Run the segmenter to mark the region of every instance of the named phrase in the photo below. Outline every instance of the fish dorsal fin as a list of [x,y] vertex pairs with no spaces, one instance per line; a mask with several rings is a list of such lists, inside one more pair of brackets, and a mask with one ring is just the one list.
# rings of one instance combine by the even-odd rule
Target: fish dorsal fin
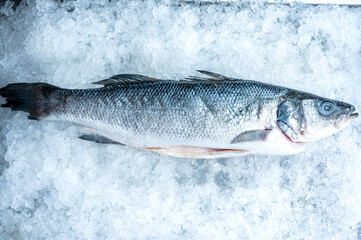
[[161,79],[151,78],[143,75],[133,74],[118,74],[120,75],[115,75],[113,76],[108,79],[100,80],[102,81],[93,82],[93,84],[99,85],[103,85],[105,86],[113,84],[123,84],[127,83],[144,82],[153,82],[162,81]]
[[227,80],[231,80],[232,78],[227,77],[223,75],[215,73],[209,71],[201,70],[197,70],[197,72],[201,73],[208,76],[208,78],[195,76],[191,76],[186,78],[187,81],[218,81]]
[[[164,80],[136,74],[118,74],[120,75],[115,75],[107,79],[101,80],[102,81],[93,82],[93,84],[100,85],[108,86],[113,84],[117,84],[134,83],[142,82],[146,83],[163,81],[165,82],[176,81],[178,80]],[[213,82],[214,81],[231,80],[233,79],[219,74],[207,71],[201,70],[197,70],[198,72],[208,76],[209,77],[203,77],[191,76],[179,81],[196,82],[205,81],[209,81]]]

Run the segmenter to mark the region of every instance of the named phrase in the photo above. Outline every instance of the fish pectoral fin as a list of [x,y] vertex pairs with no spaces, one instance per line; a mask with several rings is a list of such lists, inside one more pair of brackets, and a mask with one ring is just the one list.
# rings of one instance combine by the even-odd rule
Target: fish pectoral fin
[[250,131],[244,132],[236,136],[231,142],[231,144],[242,143],[240,142],[258,141],[264,141],[266,140],[268,135],[270,134],[272,130],[252,130]]
[[251,152],[247,150],[241,149],[224,149],[208,148],[188,146],[173,146],[169,147],[158,147],[142,148],[140,149],[153,151],[159,153],[176,157],[189,158],[211,158],[232,157],[236,157],[250,154]]
[[117,84],[121,84],[139,82],[153,82],[162,81],[161,79],[153,78],[142,75],[134,74],[118,74],[120,75],[115,75],[107,79],[101,80],[102,81],[93,82],[92,84],[108,86],[107,85]]
[[105,137],[100,135],[94,134],[85,134],[81,136],[78,137],[83,140],[90,141],[103,144],[114,144],[125,145],[121,143],[120,143]]

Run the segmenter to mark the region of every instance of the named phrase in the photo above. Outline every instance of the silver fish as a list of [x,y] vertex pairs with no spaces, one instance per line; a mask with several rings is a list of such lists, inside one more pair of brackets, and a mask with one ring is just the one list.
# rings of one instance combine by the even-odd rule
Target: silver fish
[[279,155],[300,153],[304,150],[304,144],[332,135],[347,125],[359,115],[355,111],[355,107],[347,103],[317,96],[309,93],[254,81],[231,78],[207,71],[198,71],[208,77],[190,77],[180,81],[155,79],[140,75],[122,74],[94,83],[103,87],[92,89],[64,89],[43,83],[20,83],[10,84],[0,90],[0,95],[8,101],[1,106],[17,110],[28,112],[30,119],[70,121],[91,128],[93,132],[80,137],[81,139],[104,143],[121,144],[179,157],[206,158],[241,156],[247,154],[274,154]]

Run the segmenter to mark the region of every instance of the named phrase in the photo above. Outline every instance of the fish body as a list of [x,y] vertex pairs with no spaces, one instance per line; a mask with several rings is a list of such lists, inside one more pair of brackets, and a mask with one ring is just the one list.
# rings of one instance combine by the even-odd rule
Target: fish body
[[[237,156],[247,154],[292,154],[304,151],[303,143],[316,140],[338,131],[357,116],[352,105],[342,102],[322,98],[315,95],[283,87],[247,80],[234,79],[210,72],[200,71],[211,78],[191,77],[184,81],[162,80],[139,75],[122,74],[97,82],[103,87],[90,89],[64,89],[42,83],[28,84],[11,84],[0,90],[1,95],[7,99],[6,107],[10,107],[14,110],[22,110],[30,113],[29,118],[36,119],[59,120],[70,121],[91,128],[97,135],[109,142],[122,144],[180,157],[200,157],[204,158]],[[331,120],[324,116],[319,117],[318,103],[329,102],[339,109],[339,116]],[[307,127],[317,128],[315,133],[308,134]],[[313,125],[305,127],[307,114]],[[85,140],[92,140],[94,135],[88,135]],[[318,127],[325,131],[317,134]],[[332,125],[339,124],[338,130]],[[305,112],[305,108],[312,109]]]

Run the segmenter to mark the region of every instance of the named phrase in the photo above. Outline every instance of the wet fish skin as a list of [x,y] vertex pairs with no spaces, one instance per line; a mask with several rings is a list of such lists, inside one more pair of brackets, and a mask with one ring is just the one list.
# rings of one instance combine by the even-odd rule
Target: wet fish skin
[[179,82],[169,81],[167,82],[137,83],[125,84],[90,90],[55,90],[53,98],[57,98],[63,103],[47,107],[52,110],[48,119],[72,121],[92,128],[103,135],[108,136],[114,132],[119,133],[111,138],[126,144],[139,147],[157,147],[167,145],[191,144],[191,146],[203,146],[204,142],[209,147],[228,148],[233,139],[240,133],[252,129],[264,129],[267,124],[270,112],[268,108],[274,108],[287,90],[271,86],[256,85],[252,82],[225,81],[221,83],[213,82]]
[[[4,107],[30,112],[29,118],[39,119],[71,121],[93,129],[100,135],[115,142],[177,156],[183,156],[177,146],[187,149],[187,158],[194,151],[194,157],[220,156],[238,149],[240,153],[283,154],[292,154],[303,150],[302,142],[308,141],[305,136],[311,136],[302,124],[307,122],[304,116],[308,116],[314,126],[306,126],[316,132],[318,126],[324,130],[318,137],[313,136],[312,141],[331,134],[337,130],[328,123],[352,121],[358,114],[351,114],[355,110],[352,105],[338,101],[331,100],[307,93],[287,88],[254,81],[234,79],[210,72],[200,71],[211,78],[190,77],[187,81],[160,80],[140,75],[122,74],[94,83],[104,85],[100,88],[88,89],[64,89],[41,83],[33,84],[11,84],[1,89],[0,94],[8,100]],[[329,100],[342,110],[335,116],[320,116],[317,103]]]

